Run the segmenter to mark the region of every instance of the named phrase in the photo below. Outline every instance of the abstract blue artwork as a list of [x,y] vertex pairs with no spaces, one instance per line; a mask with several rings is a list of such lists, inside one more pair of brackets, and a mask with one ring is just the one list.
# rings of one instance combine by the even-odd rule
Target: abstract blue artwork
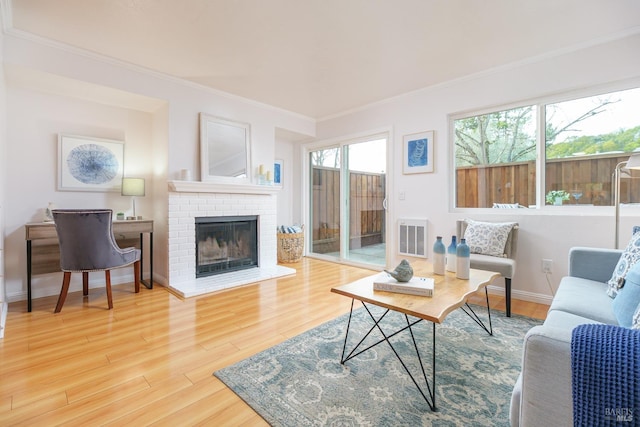
[[67,165],[72,176],[82,183],[98,185],[107,183],[115,178],[120,168],[119,162],[114,154],[108,149],[102,146],[94,144],[86,144],[73,148],[67,157]]
[[120,141],[70,135],[60,135],[58,147],[58,190],[67,191],[120,191],[123,172],[123,160],[124,144]]
[[277,186],[282,186],[282,172],[283,164],[282,160],[276,160],[274,163],[274,171],[273,184]]
[[434,131],[428,131],[415,134],[407,135],[403,138],[404,146],[403,171],[404,174],[424,173],[433,172],[433,153]]
[[418,167],[427,165],[428,159],[427,145],[428,139],[421,139],[408,141],[408,149],[407,147],[408,155],[407,161],[409,167]]

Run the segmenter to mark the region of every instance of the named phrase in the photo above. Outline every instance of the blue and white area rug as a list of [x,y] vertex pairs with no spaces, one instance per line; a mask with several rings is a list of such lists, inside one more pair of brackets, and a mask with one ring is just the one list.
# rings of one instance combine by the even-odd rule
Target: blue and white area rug
[[[386,342],[382,343],[342,365],[340,361],[348,315],[344,315],[242,361],[213,373],[273,426],[416,426],[425,425],[450,426],[508,426],[510,395],[520,370],[523,338],[526,332],[542,321],[516,316],[507,319],[502,312],[492,312],[493,336],[489,335],[461,310],[456,310],[447,317],[444,323],[436,326],[436,412],[432,412]],[[422,322],[413,328],[427,372],[430,377],[432,323]],[[405,331],[391,340],[414,374],[420,371],[409,333]],[[358,342],[373,323],[365,310],[361,308],[353,312],[348,349]],[[391,312],[384,320],[383,329],[387,332],[406,324],[404,317]],[[476,312],[486,317],[486,309],[476,308]],[[377,331],[373,339],[381,339]]]

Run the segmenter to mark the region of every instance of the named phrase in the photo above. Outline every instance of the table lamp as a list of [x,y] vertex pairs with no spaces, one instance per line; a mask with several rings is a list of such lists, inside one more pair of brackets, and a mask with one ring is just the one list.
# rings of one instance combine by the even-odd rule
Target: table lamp
[[640,153],[635,153],[630,156],[628,160],[618,163],[614,171],[614,194],[615,216],[615,249],[619,249],[619,233],[620,211],[620,182],[622,171],[622,169],[631,169],[635,170],[640,169]]
[[137,219],[136,213],[135,198],[137,196],[145,196],[145,180],[142,178],[122,178],[121,195],[124,196],[132,196],[133,204],[133,218],[126,218],[129,219]]

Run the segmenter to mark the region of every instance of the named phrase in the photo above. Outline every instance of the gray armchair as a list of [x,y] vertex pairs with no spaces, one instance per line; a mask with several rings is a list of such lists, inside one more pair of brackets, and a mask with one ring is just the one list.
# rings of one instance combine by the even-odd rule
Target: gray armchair
[[[471,268],[488,271],[498,272],[504,277],[505,285],[505,294],[506,314],[507,318],[511,316],[511,280],[515,272],[516,266],[515,256],[516,257],[518,234],[518,225],[516,224],[511,230],[507,239],[504,250],[505,257],[501,257],[479,254],[471,254],[470,259],[470,264]],[[463,220],[458,220],[456,224],[457,234],[458,238],[463,238],[467,223]]]
[[71,209],[58,209],[52,211],[60,247],[60,267],[64,273],[61,291],[54,313],[60,312],[67,296],[72,272],[83,272],[83,295],[88,295],[88,273],[94,271],[105,271],[106,289],[109,309],[113,309],[110,273],[111,269],[127,266],[133,264],[135,292],[138,293],[140,289],[140,250],[132,247],[121,249],[116,242],[112,229],[112,210],[106,209],[81,210]]

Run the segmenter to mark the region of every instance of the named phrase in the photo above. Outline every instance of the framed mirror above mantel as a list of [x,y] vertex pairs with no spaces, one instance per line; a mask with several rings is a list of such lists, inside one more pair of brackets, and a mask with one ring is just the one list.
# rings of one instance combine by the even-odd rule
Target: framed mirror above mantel
[[201,171],[201,182],[214,182],[230,184],[251,184],[251,133],[250,124],[226,119],[203,113],[200,113],[200,149]]

